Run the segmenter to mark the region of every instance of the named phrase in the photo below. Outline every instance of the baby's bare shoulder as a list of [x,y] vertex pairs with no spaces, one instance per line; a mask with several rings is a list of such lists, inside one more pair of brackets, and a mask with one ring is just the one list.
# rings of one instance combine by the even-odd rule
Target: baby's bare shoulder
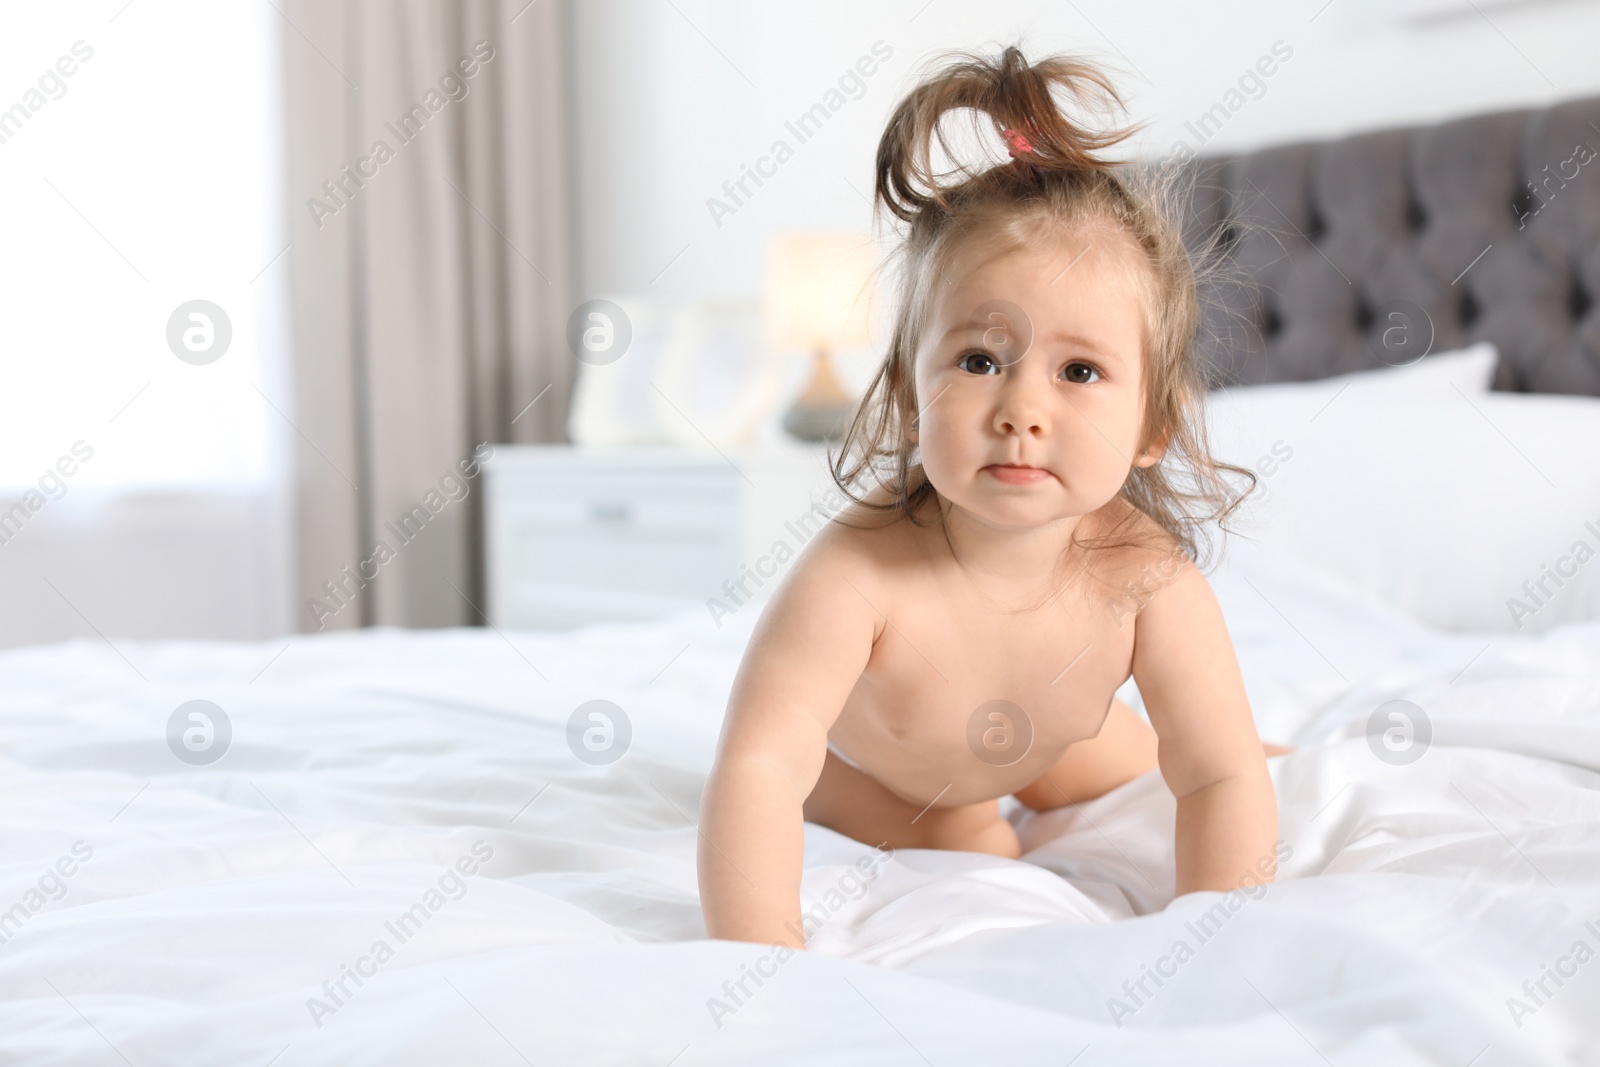
[[852,501],[821,526],[799,552],[765,611],[752,643],[765,647],[773,643],[834,644],[847,633],[862,632],[873,645],[882,633],[894,599],[893,560],[903,556],[901,518],[895,511],[874,509]]
[[844,578],[848,587],[886,611],[895,585],[894,575],[904,573],[923,556],[922,541],[928,531],[911,520],[886,490],[876,488],[849,501],[815,536],[797,560],[792,580],[798,583],[826,582],[831,585]]
[[912,521],[906,510],[891,492],[882,486],[873,486],[869,490],[852,497],[827,526],[827,546],[832,552],[851,553],[862,559],[884,563],[912,548],[927,524],[927,516],[938,514],[936,502],[923,499],[915,507],[922,524]]
[[1133,505],[1119,498],[1097,513],[1093,534],[1109,545],[1096,561],[1096,569],[1104,579],[1115,588],[1124,588],[1130,582],[1137,588],[1168,583],[1184,571],[1193,569],[1192,561],[1179,540],[1148,515]]

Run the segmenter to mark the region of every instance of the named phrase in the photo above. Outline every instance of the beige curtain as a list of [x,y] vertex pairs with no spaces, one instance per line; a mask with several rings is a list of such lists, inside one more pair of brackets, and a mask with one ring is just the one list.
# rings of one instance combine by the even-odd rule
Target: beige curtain
[[440,626],[482,622],[479,510],[483,487],[473,456],[479,442],[562,440],[574,363],[563,344],[570,280],[568,147],[563,78],[564,12],[560,0],[280,0],[286,50],[286,114],[296,389],[290,417],[298,434],[298,619],[308,631],[372,624]]

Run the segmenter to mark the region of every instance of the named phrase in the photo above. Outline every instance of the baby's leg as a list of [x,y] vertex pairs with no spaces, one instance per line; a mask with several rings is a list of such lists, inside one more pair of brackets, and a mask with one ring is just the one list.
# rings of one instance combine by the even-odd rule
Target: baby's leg
[[830,751],[816,785],[804,805],[805,820],[827,827],[868,845],[895,848],[928,848],[981,852],[1016,858],[1022,853],[1012,824],[1000,817],[998,800],[950,807],[928,807],[911,803],[861,771],[844,763]]
[[[1157,737],[1153,729],[1130,707],[1113,697],[1109,714],[1098,736],[1072,744],[1054,766],[1037,780],[1014,794],[1019,801],[1035,810],[1043,811],[1096,798],[1129,781],[1157,768]],[[1294,749],[1263,742],[1263,753],[1269,757],[1286,754]]]
[[1032,809],[1042,811],[1096,798],[1131,780],[1157,768],[1157,735],[1145,720],[1123,702],[1113,698],[1108,716],[1096,737],[1073,743],[1055,764],[1035,781],[1014,794],[1019,801]]

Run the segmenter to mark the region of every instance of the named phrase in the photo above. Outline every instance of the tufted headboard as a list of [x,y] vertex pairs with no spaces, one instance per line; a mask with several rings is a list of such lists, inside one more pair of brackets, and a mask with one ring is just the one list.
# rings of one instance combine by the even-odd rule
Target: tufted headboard
[[1216,385],[1319,378],[1383,365],[1382,332],[1398,321],[1433,331],[1433,352],[1491,340],[1501,353],[1494,389],[1600,395],[1600,96],[1542,108],[1481,115],[1434,125],[1366,133],[1336,140],[1279,146],[1236,157],[1201,156],[1186,164],[1195,179],[1184,232],[1191,249],[1220,229],[1232,278],[1203,285],[1204,316],[1200,346]]

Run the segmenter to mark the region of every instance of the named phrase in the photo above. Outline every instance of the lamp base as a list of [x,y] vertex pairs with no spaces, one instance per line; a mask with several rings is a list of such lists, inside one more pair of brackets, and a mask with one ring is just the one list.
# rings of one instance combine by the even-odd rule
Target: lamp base
[[783,416],[782,425],[791,436],[806,442],[838,441],[843,437],[852,402],[834,375],[827,349],[818,349],[814,354],[812,375],[808,383]]
[[785,414],[782,421],[783,428],[794,438],[808,442],[835,442],[843,439],[845,419],[849,412],[849,407],[804,407],[797,405],[790,408]]

